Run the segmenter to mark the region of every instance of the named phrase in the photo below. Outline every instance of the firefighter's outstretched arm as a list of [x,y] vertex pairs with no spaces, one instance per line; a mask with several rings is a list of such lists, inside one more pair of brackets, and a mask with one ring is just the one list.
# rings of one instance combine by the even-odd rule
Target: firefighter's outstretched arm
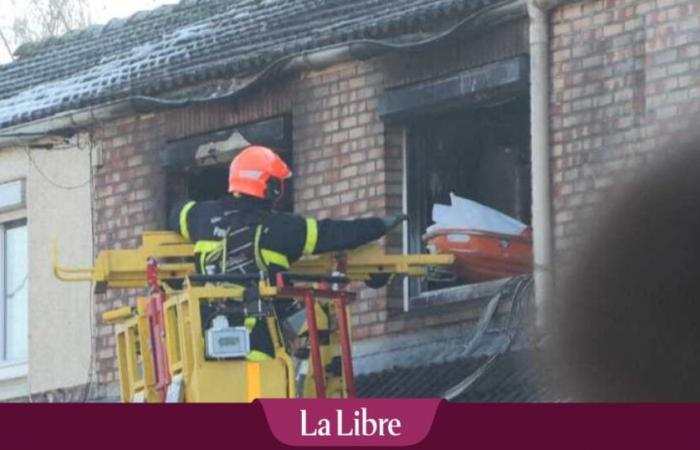
[[382,237],[391,229],[406,219],[406,215],[397,215],[385,217],[361,218],[349,220],[340,220],[328,219],[318,220],[291,214],[275,214],[266,222],[262,232],[260,243],[261,249],[271,250],[283,254],[291,262],[295,261],[303,255],[319,254],[329,252],[353,249]]
[[325,219],[317,221],[307,218],[307,233],[313,239],[313,227],[316,226],[317,237],[315,245],[309,244],[309,248],[305,248],[307,254],[317,254],[336,251],[353,249],[380,238],[407,218],[405,214],[383,217],[361,218],[349,220],[341,220]]

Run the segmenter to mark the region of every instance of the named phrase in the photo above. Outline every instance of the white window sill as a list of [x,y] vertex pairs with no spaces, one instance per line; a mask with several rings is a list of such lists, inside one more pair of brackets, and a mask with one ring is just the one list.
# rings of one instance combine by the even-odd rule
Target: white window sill
[[26,377],[28,373],[28,365],[27,361],[13,361],[11,362],[0,362],[0,380],[7,380],[19,378]]

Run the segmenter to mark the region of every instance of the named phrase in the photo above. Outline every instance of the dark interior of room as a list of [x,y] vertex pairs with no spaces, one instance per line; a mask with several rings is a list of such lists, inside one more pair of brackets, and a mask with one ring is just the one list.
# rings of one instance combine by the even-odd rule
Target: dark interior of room
[[[529,109],[527,98],[516,98],[504,102],[446,115],[434,117],[427,121],[415,122],[408,126],[407,166],[409,227],[409,252],[425,252],[422,236],[427,227],[432,224],[432,208],[435,203],[450,204],[450,193],[473,200],[498,210],[530,225],[531,219]],[[415,282],[409,291],[412,296],[426,290],[449,286],[445,283]]]
[[[278,152],[293,171],[291,128],[291,118],[282,116],[232,128],[215,131],[169,142],[161,152],[161,160],[166,172],[167,181],[166,204],[168,212],[179,200],[188,199],[197,201],[216,200],[228,195],[228,162],[203,166],[194,159],[195,150],[208,142],[226,141],[233,132],[238,132],[245,139],[252,144],[267,146]],[[293,179],[285,182],[283,199],[276,204],[277,209],[284,211],[293,211]]]

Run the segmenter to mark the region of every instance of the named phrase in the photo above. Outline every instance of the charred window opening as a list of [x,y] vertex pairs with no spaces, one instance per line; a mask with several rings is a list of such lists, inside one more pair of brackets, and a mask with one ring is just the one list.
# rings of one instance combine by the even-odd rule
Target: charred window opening
[[[400,124],[404,130],[404,210],[411,216],[404,242],[404,250],[415,254],[429,251],[423,238],[432,224],[434,204],[447,205],[441,208],[441,223],[431,228],[430,245],[437,253],[453,253],[457,261],[451,271],[440,272],[423,281],[411,280],[404,292],[403,311],[415,306],[453,302],[456,297],[472,295],[470,289],[460,290],[457,296],[451,294],[455,290],[428,292],[436,289],[502,278],[528,271],[531,266],[529,232],[530,214],[529,81],[527,56],[520,56],[454,73],[444,77],[387,90],[379,104],[379,113],[387,124]],[[512,228],[518,229],[515,233],[504,233]],[[451,295],[442,299],[438,292]]]
[[225,195],[228,184],[228,170],[225,166],[219,167],[214,167],[191,171],[185,175],[187,182],[186,188],[187,198],[198,201],[217,199]]
[[[284,116],[207,133],[169,142],[160,152],[161,165],[166,169],[167,182],[166,205],[168,212],[179,200],[188,199],[197,201],[216,200],[228,195],[228,170],[230,162],[246,145],[263,145],[271,148],[278,153],[293,170],[291,128],[291,122],[288,117]],[[280,210],[293,211],[293,187],[291,179],[285,181],[283,198],[277,205]]]
[[[529,111],[527,98],[515,98],[497,105],[487,105],[462,113],[442,116],[408,126],[407,153],[407,208],[411,219],[408,229],[408,252],[427,252],[423,236],[431,223],[434,204],[450,204],[450,193],[470,199],[504,213],[529,225],[531,219]],[[453,280],[412,282],[408,294],[412,297],[423,291],[461,284],[466,281],[458,278]]]

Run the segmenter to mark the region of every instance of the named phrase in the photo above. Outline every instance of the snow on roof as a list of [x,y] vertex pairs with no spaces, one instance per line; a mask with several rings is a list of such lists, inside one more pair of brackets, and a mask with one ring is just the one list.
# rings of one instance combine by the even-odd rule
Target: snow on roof
[[21,48],[18,60],[0,67],[0,128],[34,120],[61,112],[135,95],[155,95],[213,78],[241,76],[255,72],[283,56],[356,39],[386,39],[426,28],[426,24],[446,23],[467,15],[498,0],[355,0],[351,2],[344,0],[184,0],[179,3],[135,14],[127,19],[113,20],[103,26],[96,26]]

